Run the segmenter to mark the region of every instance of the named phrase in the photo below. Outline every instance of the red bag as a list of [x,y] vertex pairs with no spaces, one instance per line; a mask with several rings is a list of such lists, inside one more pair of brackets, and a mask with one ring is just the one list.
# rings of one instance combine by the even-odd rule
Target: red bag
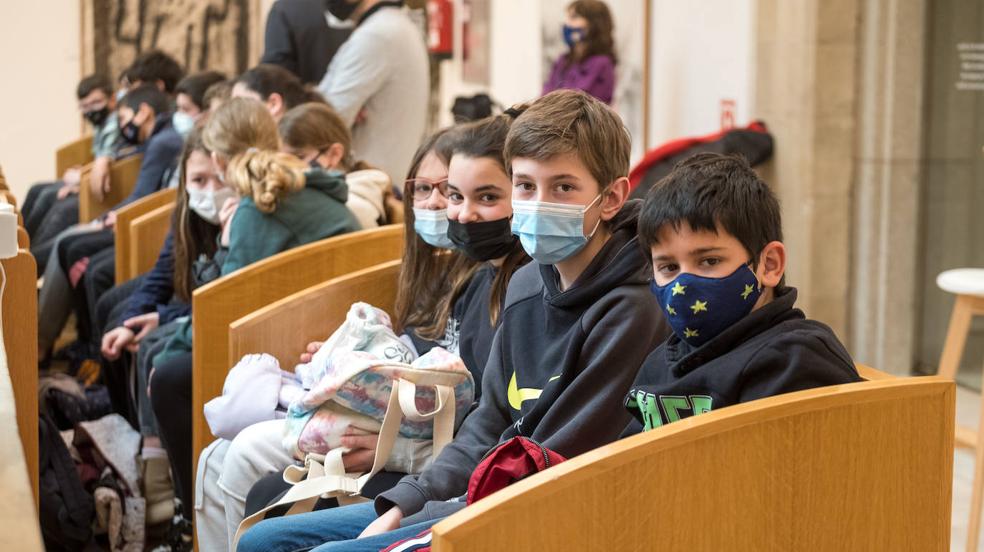
[[[526,437],[514,437],[492,450],[485,456],[472,473],[468,485],[467,504],[471,504],[489,495],[529,476],[566,460],[563,456]],[[401,540],[386,548],[381,552],[431,552],[431,535],[429,529],[413,537]]]

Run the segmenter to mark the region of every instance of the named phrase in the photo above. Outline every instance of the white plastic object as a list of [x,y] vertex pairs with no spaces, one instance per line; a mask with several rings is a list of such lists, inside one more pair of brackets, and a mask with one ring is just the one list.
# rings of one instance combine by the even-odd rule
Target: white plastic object
[[938,287],[947,292],[959,295],[965,295],[984,296],[984,268],[960,268],[945,271],[939,274],[936,280]]
[[11,258],[16,256],[18,251],[17,238],[17,218],[13,206],[5,202],[0,202],[0,258]]

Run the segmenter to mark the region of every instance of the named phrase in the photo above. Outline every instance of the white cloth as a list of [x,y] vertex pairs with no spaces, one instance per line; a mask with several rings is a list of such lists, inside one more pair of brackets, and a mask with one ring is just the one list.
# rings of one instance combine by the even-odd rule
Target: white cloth
[[211,400],[204,405],[204,414],[214,436],[226,439],[233,439],[243,429],[256,423],[284,417],[285,413],[277,411],[283,385],[300,387],[299,381],[290,373],[281,370],[277,359],[267,354],[251,354],[245,356],[231,369],[226,378],[221,396]]
[[318,88],[347,125],[352,129],[354,158],[361,159],[382,170],[396,183],[404,179],[413,155],[425,132],[429,98],[429,63],[423,33],[403,7],[382,7],[359,25],[334,56]]
[[346,207],[351,211],[363,229],[375,228],[379,226],[378,220],[385,219],[384,197],[392,182],[385,172],[379,170],[371,169],[350,172],[346,174],[346,181],[349,191]]

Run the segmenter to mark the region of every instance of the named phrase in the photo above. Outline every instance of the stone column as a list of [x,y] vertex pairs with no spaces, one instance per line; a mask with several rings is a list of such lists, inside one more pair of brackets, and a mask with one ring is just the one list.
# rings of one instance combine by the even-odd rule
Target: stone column
[[763,169],[763,176],[778,194],[783,209],[785,241],[789,252],[787,282],[800,290],[799,305],[811,317],[827,323],[845,341],[848,335],[851,292],[851,240],[856,121],[856,98],[858,67],[859,0],[759,0],[757,14],[755,115],[767,123],[776,140],[774,159]]

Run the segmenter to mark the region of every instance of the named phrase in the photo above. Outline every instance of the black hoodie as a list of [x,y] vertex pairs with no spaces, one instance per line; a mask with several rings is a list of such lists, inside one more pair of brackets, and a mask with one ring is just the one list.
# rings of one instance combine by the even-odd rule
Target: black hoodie
[[[482,381],[483,394],[477,409],[466,418],[454,439],[421,475],[405,477],[396,487],[376,497],[376,511],[381,513],[398,504],[405,517],[419,512],[430,501],[443,501],[465,494],[470,475],[482,457],[497,444],[516,435],[527,436],[569,458],[615,440],[630,419],[621,402],[645,357],[670,333],[654,296],[648,290],[649,265],[636,239],[636,223],[641,202],[629,202],[611,222],[612,236],[578,279],[565,291],[560,291],[555,268],[533,262],[519,270],[510,281],[505,305]],[[422,517],[434,517],[448,513],[446,508],[429,508]]]
[[624,435],[630,435],[703,412],[774,395],[830,385],[857,382],[860,378],[848,353],[830,328],[819,322],[806,319],[802,311],[793,307],[798,293],[792,288],[788,288],[776,295],[774,300],[748,315],[699,348],[695,348],[673,335],[646,359],[626,399],[626,407],[635,418],[626,429]]

